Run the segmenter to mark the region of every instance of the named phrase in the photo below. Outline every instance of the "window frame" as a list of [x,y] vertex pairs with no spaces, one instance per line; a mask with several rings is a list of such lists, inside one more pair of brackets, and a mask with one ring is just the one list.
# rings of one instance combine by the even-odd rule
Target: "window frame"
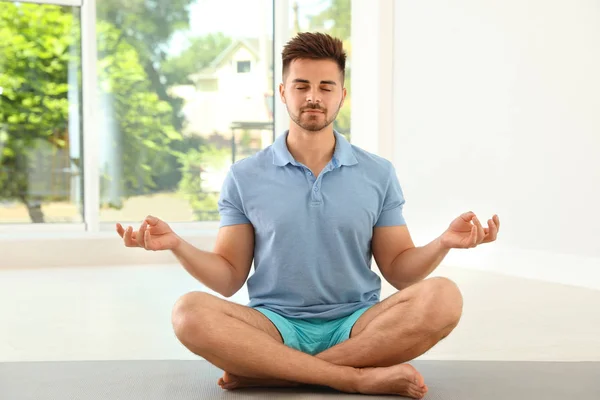
[[[237,60],[236,63],[236,70],[237,74],[246,74],[251,72],[252,70],[252,62],[249,60]],[[248,69],[246,70],[240,68],[241,65],[248,66]]]

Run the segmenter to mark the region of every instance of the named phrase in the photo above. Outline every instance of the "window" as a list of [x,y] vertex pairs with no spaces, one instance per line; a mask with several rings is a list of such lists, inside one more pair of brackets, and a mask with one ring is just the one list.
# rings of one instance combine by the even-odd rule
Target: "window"
[[249,61],[237,61],[237,72],[240,73],[245,73],[250,72],[251,66],[251,62]]
[[79,223],[83,221],[83,176],[81,142],[81,102],[80,11],[79,7],[13,2],[0,2],[0,224],[45,223]]
[[[273,121],[269,105],[264,99],[273,92],[273,8],[271,0],[218,0],[180,0],[169,2],[132,2],[128,0],[97,1],[98,74],[100,93],[99,135],[102,139],[100,154],[100,222],[139,221],[149,213],[173,222],[219,220],[217,202],[222,182],[232,162],[253,154],[272,143]],[[237,80],[237,73],[251,74],[252,79]]]
[[[343,39],[348,53],[346,88],[350,83],[350,0],[192,0],[152,1],[102,0],[0,0],[0,230],[12,230],[14,224],[53,223],[52,230],[97,230],[114,222],[137,222],[152,213],[172,222],[218,220],[217,203],[221,184],[231,164],[270,145],[275,137],[288,127],[288,115],[277,94],[280,72],[279,47],[300,30],[323,31]],[[335,123],[335,128],[349,137],[351,92]]]

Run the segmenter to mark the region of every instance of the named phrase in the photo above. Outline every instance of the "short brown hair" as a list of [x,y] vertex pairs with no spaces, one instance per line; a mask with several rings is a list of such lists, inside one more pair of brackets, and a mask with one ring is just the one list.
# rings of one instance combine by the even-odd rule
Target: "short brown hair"
[[283,77],[286,74],[292,61],[296,59],[310,59],[317,60],[328,59],[336,62],[342,74],[342,85],[344,81],[345,75],[346,52],[344,51],[342,41],[327,34],[322,33],[302,32],[290,40],[284,47],[282,54],[282,61],[283,65],[282,69]]

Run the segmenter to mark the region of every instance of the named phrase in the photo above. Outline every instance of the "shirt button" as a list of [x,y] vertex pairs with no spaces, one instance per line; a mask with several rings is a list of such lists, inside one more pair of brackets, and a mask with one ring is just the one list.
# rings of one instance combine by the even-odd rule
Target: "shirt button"
[[308,176],[312,176],[312,174],[309,170],[307,173]]

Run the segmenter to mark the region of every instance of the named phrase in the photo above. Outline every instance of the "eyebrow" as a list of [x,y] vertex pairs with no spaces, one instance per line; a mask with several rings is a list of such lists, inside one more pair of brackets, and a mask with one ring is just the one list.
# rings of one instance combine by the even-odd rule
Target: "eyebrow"
[[[295,79],[291,82],[296,83],[310,83],[310,81],[305,79]],[[336,85],[336,82],[334,81],[328,80],[324,80],[319,83],[321,84]]]

